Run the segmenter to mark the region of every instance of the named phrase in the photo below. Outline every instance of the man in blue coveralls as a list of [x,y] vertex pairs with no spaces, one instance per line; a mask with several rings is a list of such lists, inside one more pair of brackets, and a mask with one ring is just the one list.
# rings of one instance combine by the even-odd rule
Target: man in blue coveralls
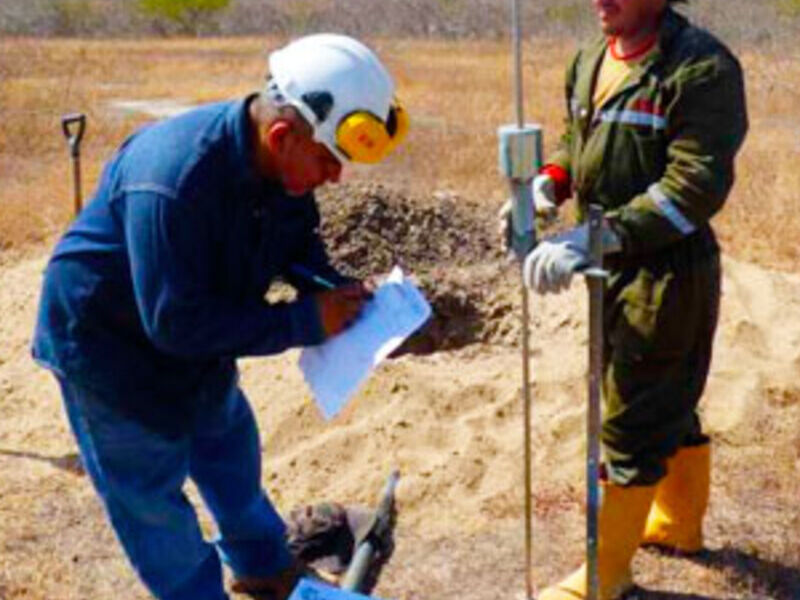
[[[59,242],[46,269],[33,350],[35,359],[55,373],[84,464],[103,502],[114,529],[136,571],[155,597],[164,600],[225,600],[221,560],[234,572],[234,590],[258,598],[287,598],[302,569],[287,552],[284,524],[261,486],[259,437],[253,414],[237,382],[237,357],[276,354],[289,348],[317,344],[345,329],[357,316],[369,293],[362,283],[342,277],[329,263],[319,235],[319,216],[313,194],[315,187],[338,180],[344,161],[377,163],[394,149],[407,130],[407,114],[393,101],[394,83],[376,56],[357,40],[339,35],[313,35],[295,41],[269,55],[269,77],[264,90],[241,101],[209,105],[142,129],[125,141],[104,169],[95,197]],[[213,545],[204,541],[195,512],[181,490],[188,476],[193,478],[220,531]],[[284,278],[299,291],[296,301],[268,303],[264,295],[275,277]]]

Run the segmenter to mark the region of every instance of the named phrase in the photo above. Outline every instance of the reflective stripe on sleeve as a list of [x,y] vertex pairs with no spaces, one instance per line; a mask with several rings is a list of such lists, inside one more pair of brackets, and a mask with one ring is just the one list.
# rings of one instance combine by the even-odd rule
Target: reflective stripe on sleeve
[[666,217],[679,231],[685,235],[690,234],[695,231],[695,227],[679,210],[668,196],[664,194],[658,184],[653,184],[648,188],[647,193],[654,201],[657,207],[664,217]]
[[598,116],[602,122],[611,123],[619,123],[645,126],[649,126],[655,129],[666,129],[666,117],[651,113],[632,110],[609,110],[607,111],[601,111]]

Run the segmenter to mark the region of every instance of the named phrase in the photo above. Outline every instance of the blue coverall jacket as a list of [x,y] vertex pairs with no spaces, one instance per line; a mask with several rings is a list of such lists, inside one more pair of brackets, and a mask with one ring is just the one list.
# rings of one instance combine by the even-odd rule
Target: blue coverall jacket
[[[230,386],[237,357],[275,354],[292,347],[318,344],[324,337],[313,297],[314,285],[294,278],[288,269],[298,263],[338,284],[345,279],[330,266],[318,232],[319,216],[314,196],[288,197],[280,186],[256,176],[246,100],[203,106],[178,117],[148,126],[129,138],[106,166],[95,196],[61,239],[46,269],[33,350],[34,358],[63,377],[114,400],[120,410],[151,426],[177,432],[195,409],[190,400],[199,386]],[[297,301],[268,304],[264,297],[274,278],[282,277],[299,290]]]

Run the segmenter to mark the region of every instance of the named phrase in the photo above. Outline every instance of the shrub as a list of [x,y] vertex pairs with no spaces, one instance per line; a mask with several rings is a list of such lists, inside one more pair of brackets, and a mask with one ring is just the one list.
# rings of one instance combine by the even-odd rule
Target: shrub
[[171,25],[177,28],[179,33],[196,35],[216,30],[217,26],[214,20],[215,15],[229,6],[231,0],[139,0],[138,5],[139,9],[147,15],[156,18],[163,26],[163,32],[168,33]]
[[796,17],[800,16],[800,0],[778,0],[777,7],[779,12],[784,15],[792,17]]

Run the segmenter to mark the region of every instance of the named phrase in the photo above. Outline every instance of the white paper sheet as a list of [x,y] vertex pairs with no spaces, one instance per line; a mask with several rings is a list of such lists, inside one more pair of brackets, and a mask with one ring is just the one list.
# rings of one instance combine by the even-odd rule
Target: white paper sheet
[[320,345],[303,349],[299,359],[300,368],[324,417],[328,420],[338,413],[367,378],[372,370],[430,317],[432,309],[421,292],[414,284],[405,278],[401,269],[396,266],[386,281],[375,291],[374,298],[366,304],[360,317],[350,328]]

